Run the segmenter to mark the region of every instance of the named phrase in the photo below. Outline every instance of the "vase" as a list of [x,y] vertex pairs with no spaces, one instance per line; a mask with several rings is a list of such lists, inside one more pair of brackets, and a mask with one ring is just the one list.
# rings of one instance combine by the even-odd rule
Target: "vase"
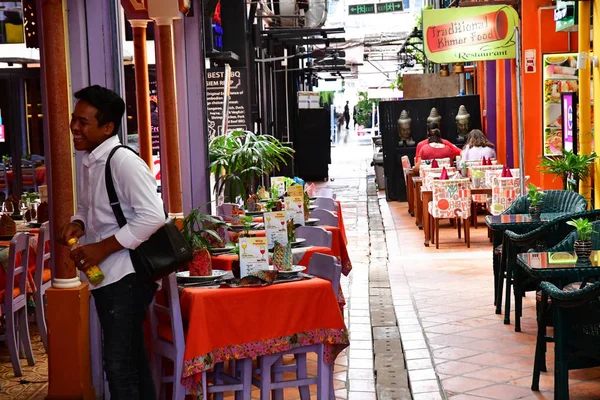
[[212,276],[212,264],[210,252],[205,248],[194,252],[194,256],[192,260],[189,264],[189,268],[190,276]]
[[574,250],[577,256],[578,260],[581,259],[589,259],[592,249],[592,241],[590,240],[576,240],[574,244]]
[[461,174],[463,177],[464,178],[468,176],[468,169],[466,168],[461,168]]
[[540,221],[541,211],[541,206],[539,205],[529,206],[529,213],[531,217],[532,220]]
[[481,178],[472,178],[472,187],[475,188],[479,188],[481,185]]

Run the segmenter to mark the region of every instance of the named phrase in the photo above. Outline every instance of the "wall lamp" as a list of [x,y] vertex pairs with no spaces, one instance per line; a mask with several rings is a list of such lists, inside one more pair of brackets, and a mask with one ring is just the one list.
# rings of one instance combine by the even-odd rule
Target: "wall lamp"
[[599,63],[599,61],[598,56],[591,56],[585,53],[586,52],[582,52],[578,54],[577,65],[577,69],[583,69],[587,68],[586,60],[590,60],[591,61],[594,68],[598,67]]

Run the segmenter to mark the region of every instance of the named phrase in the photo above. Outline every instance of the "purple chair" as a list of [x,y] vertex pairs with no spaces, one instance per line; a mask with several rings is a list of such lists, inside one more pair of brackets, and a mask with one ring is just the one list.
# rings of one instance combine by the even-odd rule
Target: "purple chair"
[[332,233],[328,231],[321,227],[307,226],[300,226],[296,228],[296,238],[302,238],[306,240],[305,244],[308,246],[314,246],[325,247],[332,248]]
[[334,194],[332,189],[325,188],[321,188],[316,191],[316,197],[326,197],[331,198],[335,200],[336,198],[336,194]]
[[218,216],[222,218],[223,220],[228,222],[231,221],[232,217],[232,213],[234,206],[238,206],[237,204],[231,203],[223,203],[222,205],[218,206],[217,207],[217,212]]
[[[260,379],[255,381],[256,385],[260,387],[261,395],[261,400],[269,400],[271,391],[273,391],[273,400],[283,400],[283,388],[290,387],[298,387],[302,400],[310,399],[309,385],[317,383],[317,399],[321,400],[330,399],[335,399],[335,392],[333,384],[333,367],[325,364],[323,356],[324,346],[319,344],[299,348],[266,356],[258,357],[259,370],[254,372],[260,374]],[[308,268],[309,273],[330,281],[336,298],[338,297],[341,275],[341,267],[334,256],[317,253],[311,257]],[[308,379],[307,366],[307,354],[311,352],[316,352],[319,359],[317,377]],[[294,355],[296,363],[291,365],[283,365],[282,356],[290,354]],[[283,374],[287,371],[296,371],[296,379],[284,381]]]
[[[186,391],[180,382],[182,374],[185,346],[185,342],[178,291],[175,274],[174,273],[162,279],[162,284],[166,305],[158,305],[154,299],[150,308],[150,315],[152,350],[152,357],[151,364],[156,390],[160,397],[162,383],[173,383],[172,400],[184,400]],[[223,392],[234,391],[236,400],[251,400],[251,390],[252,358],[242,359],[235,363],[236,378],[224,373],[223,363],[214,364],[213,372],[203,372],[203,400],[208,399],[208,393],[215,393],[215,399],[223,399]],[[173,362],[173,376],[165,376],[165,371],[162,365],[162,358],[167,358]],[[161,315],[167,316],[170,322],[170,331],[172,339],[164,335],[164,323],[159,321]],[[210,376],[213,380],[214,384],[208,387],[207,380]],[[163,335],[159,335],[159,331],[163,333]]]
[[323,209],[334,212],[333,211],[337,212],[339,208],[338,204],[337,203],[334,199],[327,197],[317,197],[314,202],[314,204],[317,208],[318,209]]
[[[6,288],[2,305],[2,312],[6,318],[6,333],[3,338],[7,343],[15,376],[22,376],[22,370],[19,357],[20,355],[20,350],[23,350],[30,366],[36,365],[31,343],[28,324],[27,309],[27,294],[26,287],[28,271],[29,247],[29,235],[24,233],[17,233],[11,241],[9,251],[9,263],[6,272]],[[17,265],[17,254],[21,254],[21,260],[19,265]],[[18,282],[15,286],[15,278]]]
[[50,242],[49,223],[45,222],[41,227],[39,231],[36,259],[36,267],[34,277],[34,281],[36,288],[34,295],[36,323],[40,332],[40,336],[46,352],[48,352],[47,333],[47,329],[45,315],[45,293],[48,288],[51,287],[54,276],[53,264],[50,262],[50,268],[45,268],[46,261],[50,260],[51,256],[50,250],[46,248],[46,243]]
[[338,217],[330,211],[322,209],[316,209],[310,212],[310,217],[319,219],[318,225],[332,226],[337,227],[339,223],[338,222]]

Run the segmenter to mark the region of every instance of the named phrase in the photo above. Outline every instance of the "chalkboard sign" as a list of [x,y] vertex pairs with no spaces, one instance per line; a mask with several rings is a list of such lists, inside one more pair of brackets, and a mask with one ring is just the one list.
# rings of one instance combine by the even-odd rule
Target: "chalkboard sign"
[[[228,119],[228,130],[233,130],[237,129],[248,130],[250,127],[250,111],[249,98],[247,89],[246,72],[246,68],[232,68],[231,77],[231,84]],[[209,140],[223,134],[222,129],[223,98],[224,86],[224,68],[212,68],[206,72],[207,115]]]

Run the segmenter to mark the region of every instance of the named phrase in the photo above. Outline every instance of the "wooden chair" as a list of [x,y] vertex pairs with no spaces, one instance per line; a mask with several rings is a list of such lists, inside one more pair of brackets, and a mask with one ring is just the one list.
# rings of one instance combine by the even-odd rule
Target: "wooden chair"
[[0,191],[4,193],[4,200],[8,199],[8,198],[10,194],[10,188],[8,180],[8,176],[9,166],[3,162],[0,162]]
[[439,249],[439,220],[448,218],[453,219],[457,218],[458,228],[458,236],[460,239],[460,220],[464,220],[465,241],[470,248],[470,224],[469,219],[471,215],[471,192],[468,177],[463,179],[443,180],[437,180],[433,181],[432,196],[433,200],[428,204],[431,221],[429,226],[434,228],[430,230],[432,236],[431,239],[435,241],[436,249]]
[[[158,293],[150,307],[151,345],[152,350],[151,367],[158,397],[165,398],[160,396],[163,384],[172,382],[172,400],[184,400],[187,392],[180,382],[182,374],[185,346],[185,339],[175,273],[163,278],[160,296],[164,298],[164,305],[157,302]],[[236,361],[235,366],[239,374],[239,379],[227,376],[223,370],[223,363],[219,363],[214,366],[212,373],[204,371],[202,375],[203,385],[203,400],[207,400],[209,393],[216,393],[215,398],[222,398],[222,393],[229,391],[242,392],[241,400],[251,400],[251,376],[252,370],[251,359],[245,359]],[[167,376],[162,364],[163,357],[173,362],[173,374]],[[214,384],[209,386],[207,382],[208,377],[213,377]]]
[[46,244],[50,242],[49,222],[45,222],[41,227],[39,232],[37,249],[36,254],[36,265],[34,275],[34,281],[36,288],[34,295],[36,324],[37,324],[42,342],[47,353],[48,352],[47,329],[45,315],[45,292],[51,285],[54,278],[54,272],[52,263],[50,263],[50,268],[46,268],[46,262],[50,260],[51,256],[49,248]]
[[[29,235],[24,233],[17,233],[11,241],[9,251],[9,262],[6,273],[6,289],[0,292],[0,299],[2,303],[2,312],[6,319],[6,333],[2,339],[6,341],[14,371],[15,376],[22,376],[22,369],[19,357],[21,348],[24,352],[29,365],[35,365],[35,360],[31,344],[28,322],[27,311],[27,283],[29,252]],[[20,261],[17,263],[18,255],[20,255]]]
[[496,177],[492,181],[492,194],[490,212],[494,215],[499,215],[509,208],[510,206],[520,194],[520,183],[521,181],[519,177],[506,178]]
[[21,171],[22,185],[23,191],[28,191],[30,190],[34,192],[38,192],[38,187],[36,179],[35,166],[33,162],[28,160],[22,160],[21,165]]

